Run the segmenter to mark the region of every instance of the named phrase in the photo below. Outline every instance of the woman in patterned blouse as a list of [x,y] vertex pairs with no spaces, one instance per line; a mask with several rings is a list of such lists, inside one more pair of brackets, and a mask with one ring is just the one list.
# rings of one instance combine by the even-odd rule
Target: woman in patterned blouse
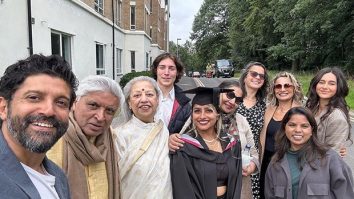
[[[239,106],[237,112],[244,116],[247,120],[251,128],[253,134],[255,146],[256,146],[258,151],[259,141],[259,135],[261,130],[263,126],[265,109],[266,105],[265,101],[266,93],[268,85],[268,75],[265,67],[262,63],[258,62],[251,62],[246,65],[244,73],[241,75],[240,80],[241,86],[243,93],[243,102]],[[252,176],[252,186],[253,198],[256,199],[260,198],[259,195],[259,177],[257,173]]]

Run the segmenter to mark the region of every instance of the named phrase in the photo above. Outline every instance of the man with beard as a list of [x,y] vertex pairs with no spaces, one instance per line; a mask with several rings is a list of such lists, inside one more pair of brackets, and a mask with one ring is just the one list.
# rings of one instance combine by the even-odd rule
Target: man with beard
[[33,55],[28,58],[20,61],[8,67],[0,80],[0,116],[1,120],[0,143],[0,198],[14,198],[18,199],[25,198],[37,199],[44,198],[70,198],[68,182],[63,172],[52,162],[46,158],[46,153],[67,130],[70,109],[75,99],[75,92],[77,85],[77,80],[68,63],[62,58],[58,56],[53,56]]
[[117,152],[113,144],[112,130],[110,126],[114,117],[120,113],[119,108],[125,100],[122,91],[117,82],[107,77],[98,76],[89,76],[80,81],[78,89],[76,93],[77,97],[70,114],[68,131],[47,154],[48,158],[60,166],[64,171],[68,178],[72,199],[86,199],[90,198],[111,199],[119,199],[119,182]]

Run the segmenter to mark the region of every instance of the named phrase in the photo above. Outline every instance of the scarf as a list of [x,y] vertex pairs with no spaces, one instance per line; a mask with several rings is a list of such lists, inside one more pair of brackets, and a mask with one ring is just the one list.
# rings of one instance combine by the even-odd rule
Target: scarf
[[92,143],[90,142],[74,119],[73,114],[70,112],[70,122],[69,127],[66,133],[63,137],[64,144],[63,146],[64,150],[63,163],[63,169],[68,178],[70,189],[76,191],[71,193],[71,198],[76,199],[89,198],[86,174],[85,171],[85,167],[93,163],[105,162],[108,184],[108,199],[119,199],[119,185],[118,164],[118,160],[115,148],[114,147],[112,133],[111,129],[104,133],[96,137],[95,141]]

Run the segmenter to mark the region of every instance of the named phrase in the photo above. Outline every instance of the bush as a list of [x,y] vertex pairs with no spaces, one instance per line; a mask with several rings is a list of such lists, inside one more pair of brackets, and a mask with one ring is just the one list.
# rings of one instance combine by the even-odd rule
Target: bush
[[132,79],[139,76],[147,76],[152,77],[152,72],[150,71],[143,71],[139,72],[134,72],[128,73],[122,76],[122,78],[121,78],[119,83],[122,88],[124,88],[125,85]]

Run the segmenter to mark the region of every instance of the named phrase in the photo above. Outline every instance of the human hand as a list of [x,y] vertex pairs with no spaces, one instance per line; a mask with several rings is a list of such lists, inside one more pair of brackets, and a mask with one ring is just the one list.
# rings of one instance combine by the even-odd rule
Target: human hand
[[254,173],[256,169],[256,165],[252,160],[249,165],[245,167],[242,168],[242,175],[244,176],[248,176],[253,173]]
[[181,139],[181,135],[177,133],[174,133],[169,136],[168,146],[170,151],[174,152],[179,149],[179,148],[183,146],[184,141],[182,140]]
[[345,146],[341,145],[339,152],[340,156],[343,158],[347,155],[347,151]]

